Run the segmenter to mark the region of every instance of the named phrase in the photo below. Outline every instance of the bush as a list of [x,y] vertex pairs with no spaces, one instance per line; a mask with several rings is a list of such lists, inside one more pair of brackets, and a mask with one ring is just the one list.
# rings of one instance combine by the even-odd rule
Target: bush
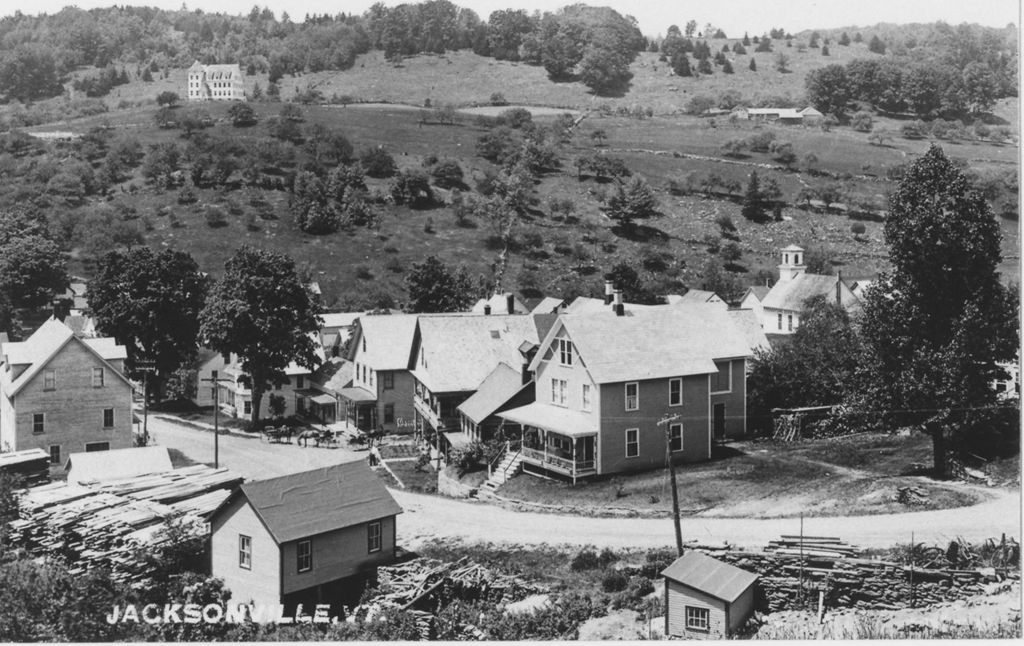
[[484,456],[484,450],[482,444],[474,441],[464,448],[455,450],[452,454],[449,462],[454,465],[460,478],[467,473],[480,469]]
[[592,548],[583,548],[580,552],[575,555],[570,563],[570,569],[577,572],[597,569],[602,566],[598,555]]
[[218,228],[226,226],[228,223],[227,218],[223,210],[218,207],[212,207],[207,209],[205,215],[206,224],[212,228]]
[[447,159],[436,163],[430,172],[436,186],[444,188],[455,188],[463,185],[464,174],[458,162],[454,160]]
[[856,222],[851,225],[851,231],[854,235],[859,236],[865,234],[866,230],[866,226],[861,222]]
[[494,92],[490,97],[490,104],[493,106],[503,106],[508,105],[508,101],[505,99],[504,95],[500,92]]
[[722,214],[716,217],[715,222],[723,233],[731,233],[736,231],[736,227],[729,215],[725,214]]
[[626,589],[629,584],[629,578],[624,574],[617,571],[611,571],[602,580],[602,590],[607,593],[620,592]]
[[871,114],[866,111],[859,111],[851,118],[851,126],[855,131],[862,132],[870,132],[873,128],[873,120]]
[[532,122],[532,114],[527,109],[518,107],[501,112],[498,116],[499,124],[506,125],[514,129],[520,129]]
[[361,164],[366,175],[377,178],[392,177],[397,171],[397,165],[392,155],[386,151],[383,147],[377,147],[364,150],[360,157]]

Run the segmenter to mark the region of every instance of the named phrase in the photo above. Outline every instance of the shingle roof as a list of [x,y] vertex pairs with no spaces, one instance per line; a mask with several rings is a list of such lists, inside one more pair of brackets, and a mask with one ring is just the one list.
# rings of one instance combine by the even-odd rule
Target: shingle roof
[[518,314],[524,314],[529,312],[528,308],[524,305],[520,299],[510,292],[495,294],[489,299],[481,299],[476,302],[470,311],[475,314],[483,314],[485,311],[485,306],[489,304],[491,314],[509,314],[507,304],[507,300],[510,296],[513,300],[513,313]]
[[677,302],[682,303],[706,303],[711,302],[714,298],[721,302],[721,299],[715,292],[696,289],[689,289],[686,293],[679,297]]
[[331,357],[322,364],[311,377],[311,380],[323,389],[336,393],[351,385],[354,374],[354,364],[346,359],[338,357]]
[[727,310],[727,314],[738,329],[743,335],[752,352],[758,350],[770,350],[771,346],[766,336],[762,327],[761,321],[756,312],[751,309],[734,309]]
[[749,287],[742,300],[746,298],[747,295],[753,294],[759,301],[763,301],[765,297],[770,291],[771,287],[761,285]]
[[476,424],[481,423],[521,390],[528,386],[523,384],[522,373],[505,363],[499,363],[497,367],[487,376],[473,395],[460,405],[458,409]]
[[486,377],[502,362],[516,367],[525,361],[518,347],[525,341],[535,344],[539,343],[534,317],[517,315],[465,316],[467,315],[420,315],[418,325],[420,344],[426,360],[425,367],[420,365],[418,356],[413,374],[432,391],[437,393],[476,390]]
[[[359,327],[366,340],[366,352],[360,354],[360,361],[376,370],[403,370],[408,368],[411,350],[418,316],[409,314],[378,315],[364,316],[359,318]],[[351,350],[355,351],[355,345]]]
[[359,312],[327,312],[319,315],[323,322],[321,329],[328,328],[349,327],[355,324],[356,319],[363,315]]
[[758,575],[720,561],[697,551],[689,551],[666,568],[660,574],[664,577],[700,591],[729,603],[733,602],[758,579]]
[[[566,308],[564,313],[569,314],[599,313],[612,311],[612,305],[604,303],[603,299],[580,296],[573,300]],[[646,305],[629,303],[625,303],[625,311],[633,311],[648,310],[659,305]]]
[[[748,356],[752,354],[743,335],[719,304],[691,304],[685,307],[662,306],[648,308],[617,316],[611,310],[601,314],[570,314],[561,316],[559,322],[567,331],[584,365],[596,383],[607,383],[711,373],[716,371],[713,360]],[[543,347],[532,362],[531,369],[536,369],[544,355]],[[544,347],[551,343],[557,324],[544,341]]]
[[[762,300],[763,307],[773,309],[795,311],[802,311],[808,299],[818,296],[823,296],[834,303],[837,284],[841,279],[835,276],[802,273],[789,280],[777,282]],[[858,300],[843,282],[842,287],[842,305],[847,308],[858,304]]]
[[544,297],[540,302],[535,305],[531,311],[532,314],[550,314],[556,312],[558,308],[563,307],[565,303],[563,299],[555,297]]
[[402,509],[388,492],[383,483],[371,470],[363,460],[351,462],[270,479],[246,482],[240,486],[240,490],[278,544],[305,538],[402,513]]

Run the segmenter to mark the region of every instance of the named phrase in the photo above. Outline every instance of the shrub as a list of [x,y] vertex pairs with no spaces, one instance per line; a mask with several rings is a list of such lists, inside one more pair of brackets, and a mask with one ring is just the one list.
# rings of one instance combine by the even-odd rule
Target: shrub
[[736,227],[729,215],[725,214],[722,214],[716,217],[715,222],[723,233],[730,233],[736,231]]
[[592,548],[584,548],[574,556],[570,563],[570,569],[573,571],[582,571],[593,570],[601,567],[599,556]]
[[397,171],[397,165],[392,155],[386,151],[383,147],[378,147],[365,149],[360,157],[361,164],[366,175],[377,178],[392,177]]
[[626,589],[629,583],[627,576],[622,573],[617,571],[613,571],[608,573],[602,580],[602,590],[607,593],[619,592]]
[[865,234],[866,230],[866,226],[861,222],[856,222],[851,225],[851,231],[854,235],[859,236]]
[[454,160],[447,159],[436,163],[430,172],[436,186],[444,188],[455,188],[463,185],[464,174],[458,162]]
[[405,271],[404,265],[398,257],[392,256],[386,260],[384,265],[385,269],[394,273],[401,273]]
[[517,107],[501,112],[498,116],[499,123],[506,125],[514,129],[520,129],[527,125],[532,123],[532,114],[528,109]]
[[450,462],[455,465],[457,472],[460,477],[479,468],[484,457],[483,445],[478,442],[471,442],[468,446],[454,451],[451,457]]
[[179,190],[177,197],[177,202],[180,204],[192,204],[197,202],[198,198],[193,186],[187,184]]
[[368,266],[364,265],[358,265],[356,268],[356,277],[362,280],[369,280],[373,278],[373,274],[371,270]]
[[205,216],[206,224],[212,228],[218,228],[227,226],[228,222],[224,211],[218,207],[211,207],[206,210]]
[[862,132],[870,132],[873,128],[873,120],[871,114],[866,111],[858,111],[851,119],[851,126],[855,131]]
[[508,105],[508,101],[505,99],[504,95],[500,92],[494,92],[490,97],[490,104],[493,106],[503,106]]

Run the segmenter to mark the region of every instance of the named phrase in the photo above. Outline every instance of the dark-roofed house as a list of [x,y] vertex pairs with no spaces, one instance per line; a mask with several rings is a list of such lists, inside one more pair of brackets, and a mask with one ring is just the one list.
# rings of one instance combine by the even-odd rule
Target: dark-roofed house
[[329,424],[338,421],[339,412],[345,410],[341,394],[345,388],[351,387],[354,371],[353,363],[341,357],[330,357],[324,361],[310,377],[309,382],[309,388],[304,390],[302,394],[305,400],[304,406],[308,415],[318,420],[323,424]]
[[123,364],[127,354],[125,346],[117,344],[113,338],[81,338],[57,318],[49,318],[24,342],[5,342],[0,347],[0,450],[14,451],[38,447],[48,452],[54,464],[62,464],[61,456],[73,452],[126,448],[132,446],[132,386],[123,373]]
[[233,603],[286,604],[341,603],[360,593],[361,578],[373,576],[377,567],[394,561],[396,545],[396,515],[403,511],[363,460],[275,478],[243,483],[211,516],[211,573],[222,580],[231,591]]
[[696,551],[690,551],[679,558],[659,574],[665,579],[665,636],[709,640],[726,639],[744,624],[753,613],[755,588],[758,575],[725,563]]
[[378,429],[390,433],[413,431],[413,398],[414,382],[409,370],[410,356],[418,316],[410,314],[364,315],[356,321],[347,357],[353,364],[352,385],[339,391],[345,407],[344,413],[351,424],[363,430]]
[[766,333],[786,335],[791,334],[799,327],[799,319],[810,299],[821,297],[848,310],[859,309],[859,299],[842,279],[842,275],[834,276],[811,274],[807,273],[804,263],[804,249],[793,244],[781,250],[782,261],[779,267],[779,280],[761,300],[763,328]]
[[[483,442],[492,438],[495,432],[502,424],[503,420],[496,414],[507,409],[525,405],[532,402],[534,398],[534,390],[532,384],[524,376],[525,370],[514,368],[502,362],[487,376],[476,391],[468,399],[458,406],[463,434],[471,441]],[[519,429],[518,425],[514,425],[517,432]]]
[[644,470],[664,466],[666,458],[666,429],[656,424],[663,416],[676,416],[668,426],[674,461],[691,462],[710,458],[713,438],[742,436],[746,431],[746,392],[745,363],[753,351],[724,308],[717,304],[691,304],[684,306],[662,306],[616,311],[606,306],[603,311],[561,315],[545,337],[529,368],[535,374],[536,402],[498,413],[501,418],[525,427],[522,451],[524,470],[572,478]]

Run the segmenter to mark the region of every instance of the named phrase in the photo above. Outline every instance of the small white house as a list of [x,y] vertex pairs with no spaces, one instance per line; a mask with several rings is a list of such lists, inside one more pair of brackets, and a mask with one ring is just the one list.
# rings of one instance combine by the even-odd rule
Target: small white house
[[690,551],[678,559],[659,574],[665,579],[665,636],[689,639],[714,640],[726,639],[742,626],[754,612],[754,594],[758,575],[725,563],[696,551]]

